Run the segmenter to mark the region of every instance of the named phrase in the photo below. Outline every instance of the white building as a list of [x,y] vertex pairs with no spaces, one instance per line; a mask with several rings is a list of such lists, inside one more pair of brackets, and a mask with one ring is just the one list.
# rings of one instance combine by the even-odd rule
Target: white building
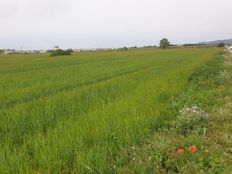
[[41,50],[38,52],[42,53],[46,53],[48,51],[46,50]]
[[4,49],[3,52],[4,50],[4,54],[12,54],[18,52],[14,49]]

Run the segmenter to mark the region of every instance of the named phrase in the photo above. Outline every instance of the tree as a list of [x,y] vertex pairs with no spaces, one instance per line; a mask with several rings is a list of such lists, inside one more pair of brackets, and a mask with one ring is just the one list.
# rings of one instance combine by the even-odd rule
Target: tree
[[222,42],[218,44],[218,47],[224,47],[225,45],[226,44]]
[[169,45],[170,47],[170,43],[167,38],[163,38],[160,42],[160,47],[164,49],[168,47]]
[[128,51],[128,48],[126,47],[123,48],[124,51]]

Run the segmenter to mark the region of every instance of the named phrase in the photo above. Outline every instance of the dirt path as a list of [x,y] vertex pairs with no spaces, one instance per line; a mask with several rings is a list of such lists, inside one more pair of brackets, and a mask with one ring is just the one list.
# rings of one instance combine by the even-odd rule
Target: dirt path
[[232,55],[232,48],[231,50],[232,47],[226,47],[226,48]]

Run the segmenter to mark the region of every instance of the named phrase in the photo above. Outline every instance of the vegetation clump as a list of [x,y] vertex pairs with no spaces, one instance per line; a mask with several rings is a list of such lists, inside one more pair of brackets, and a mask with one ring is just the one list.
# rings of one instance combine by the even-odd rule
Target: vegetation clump
[[70,49],[66,50],[59,49],[59,50],[52,51],[50,55],[50,56],[54,57],[57,56],[64,56],[71,55],[72,52],[74,52]]
[[185,107],[179,111],[179,114],[176,119],[172,122],[172,126],[170,126],[180,134],[186,136],[193,132],[201,135],[204,134],[206,129],[207,123],[208,114],[206,113],[198,107],[196,106],[192,106],[194,107]]
[[169,45],[170,47],[170,43],[168,39],[167,38],[163,38],[160,42],[160,48],[166,49]]
[[226,45],[224,44],[226,43],[222,42],[218,44],[218,47],[224,47]]

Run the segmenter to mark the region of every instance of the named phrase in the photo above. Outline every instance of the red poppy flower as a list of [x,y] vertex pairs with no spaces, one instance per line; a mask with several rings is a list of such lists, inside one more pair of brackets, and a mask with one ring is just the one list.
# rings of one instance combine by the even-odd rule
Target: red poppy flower
[[179,154],[184,153],[184,149],[178,149],[178,151],[177,151]]
[[197,147],[195,146],[190,146],[189,149],[190,150],[193,152],[196,152],[197,151]]

